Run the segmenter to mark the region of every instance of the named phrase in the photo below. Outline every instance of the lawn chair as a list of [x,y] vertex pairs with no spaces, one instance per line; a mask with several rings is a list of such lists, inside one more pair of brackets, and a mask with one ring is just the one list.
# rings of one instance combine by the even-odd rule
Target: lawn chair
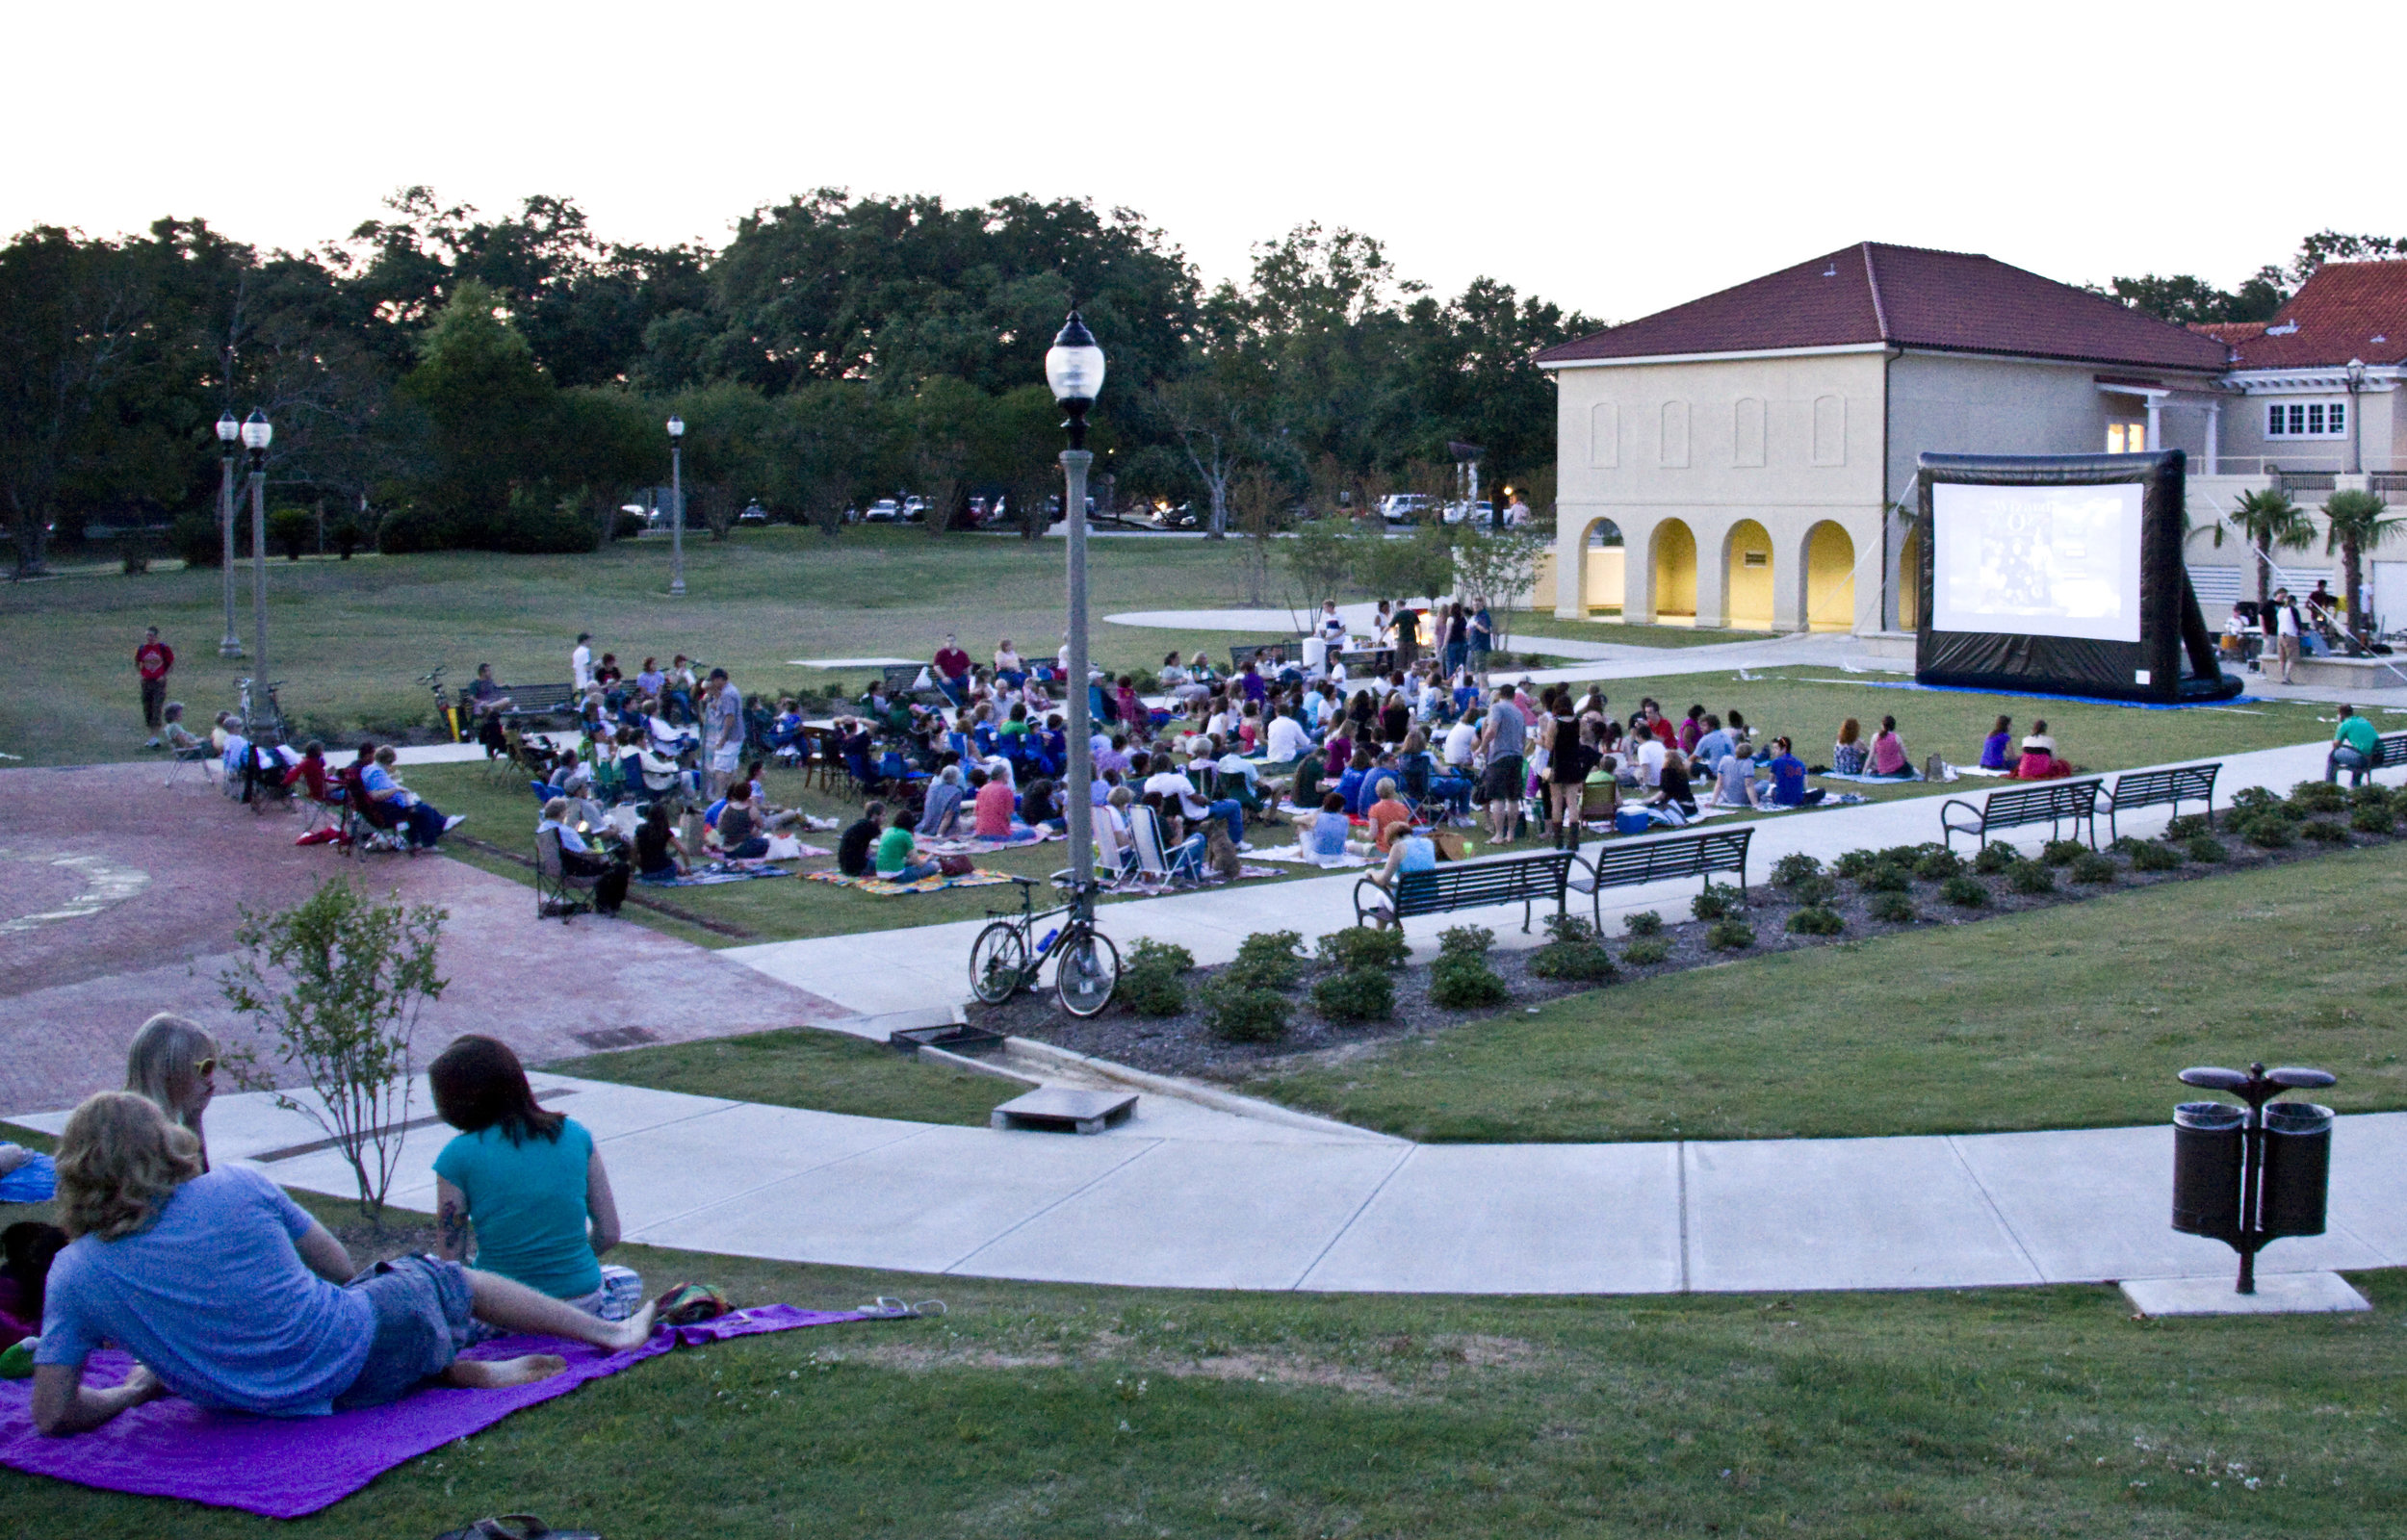
[[1123,842],[1114,826],[1107,808],[1095,808],[1094,835],[1099,863],[1102,871],[1101,881],[1106,887],[1115,887],[1140,874],[1139,855],[1132,843]]
[[1139,876],[1151,886],[1171,886],[1182,881],[1193,885],[1202,883],[1201,852],[1191,843],[1183,844],[1174,852],[1165,852],[1162,828],[1155,810],[1143,805],[1133,805],[1129,809],[1133,843],[1137,852]]
[[543,828],[536,834],[536,884],[538,919],[559,917],[564,926],[579,912],[590,912],[590,905],[578,895],[591,893],[600,877],[571,874],[564,869],[557,829]]
[[170,752],[171,757],[162,783],[163,790],[195,774],[205,784],[214,783],[218,778],[211,773],[218,758],[217,752],[204,740],[191,748]]
[[346,766],[338,775],[345,798],[341,844],[352,855],[363,860],[370,853],[395,853],[415,854],[415,848],[405,839],[399,812],[368,797],[359,770]]

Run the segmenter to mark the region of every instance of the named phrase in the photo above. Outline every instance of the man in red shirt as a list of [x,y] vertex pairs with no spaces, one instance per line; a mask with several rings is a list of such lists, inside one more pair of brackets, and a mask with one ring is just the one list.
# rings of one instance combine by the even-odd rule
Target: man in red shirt
[[973,666],[971,657],[959,647],[955,636],[948,633],[934,656],[933,665],[939,686],[957,706],[967,700],[967,685]]
[[174,662],[173,650],[161,640],[159,629],[155,626],[147,629],[144,639],[135,655],[140,681],[142,709],[146,727],[151,734],[144,747],[158,748],[167,695],[167,680]]

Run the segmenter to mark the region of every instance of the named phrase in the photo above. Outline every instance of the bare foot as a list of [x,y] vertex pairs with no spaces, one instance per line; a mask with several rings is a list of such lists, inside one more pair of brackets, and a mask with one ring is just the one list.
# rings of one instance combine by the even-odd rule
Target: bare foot
[[447,1368],[441,1377],[446,1384],[463,1388],[504,1388],[534,1383],[563,1373],[567,1366],[564,1357],[553,1354],[531,1354],[505,1360],[458,1360]]
[[605,1323],[613,1327],[613,1336],[602,1345],[615,1351],[624,1351],[644,1345],[652,1336],[658,1304],[656,1300],[647,1300],[636,1313],[620,1322]]

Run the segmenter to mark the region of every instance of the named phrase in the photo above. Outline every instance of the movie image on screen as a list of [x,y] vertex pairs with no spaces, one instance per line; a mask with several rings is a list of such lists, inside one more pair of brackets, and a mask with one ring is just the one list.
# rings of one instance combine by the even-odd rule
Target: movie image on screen
[[1933,629],[1944,631],[2009,633],[2135,643],[2141,637],[2140,586],[2143,489],[2138,485],[1975,485],[1943,483],[1932,487]]

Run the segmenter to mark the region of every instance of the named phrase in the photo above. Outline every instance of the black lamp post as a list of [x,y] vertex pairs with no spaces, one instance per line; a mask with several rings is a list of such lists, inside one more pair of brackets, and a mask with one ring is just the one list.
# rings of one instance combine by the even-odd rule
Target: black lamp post
[[264,502],[264,472],[266,452],[272,441],[272,427],[262,411],[255,409],[240,427],[240,441],[248,453],[248,486],[250,495],[255,640],[251,688],[247,697],[245,735],[254,746],[258,743],[255,726],[265,711],[269,660],[266,587],[266,547]]
[[1065,411],[1069,447],[1059,457],[1066,474],[1068,623],[1068,831],[1077,917],[1091,920],[1093,911],[1092,780],[1093,764],[1089,685],[1086,548],[1086,484],[1093,454],[1085,449],[1085,417],[1099,394],[1105,372],[1105,356],[1074,309],[1046,355],[1047,381]]
[[682,539],[685,522],[682,490],[682,440],[686,428],[681,417],[673,415],[666,424],[672,449],[672,569],[670,592],[673,597],[682,597],[686,592],[682,547]]
[[245,653],[235,628],[235,535],[234,469],[241,425],[230,410],[222,413],[215,427],[220,445],[221,479],[219,510],[222,540],[221,570],[223,627],[220,650],[221,657],[240,658]]

